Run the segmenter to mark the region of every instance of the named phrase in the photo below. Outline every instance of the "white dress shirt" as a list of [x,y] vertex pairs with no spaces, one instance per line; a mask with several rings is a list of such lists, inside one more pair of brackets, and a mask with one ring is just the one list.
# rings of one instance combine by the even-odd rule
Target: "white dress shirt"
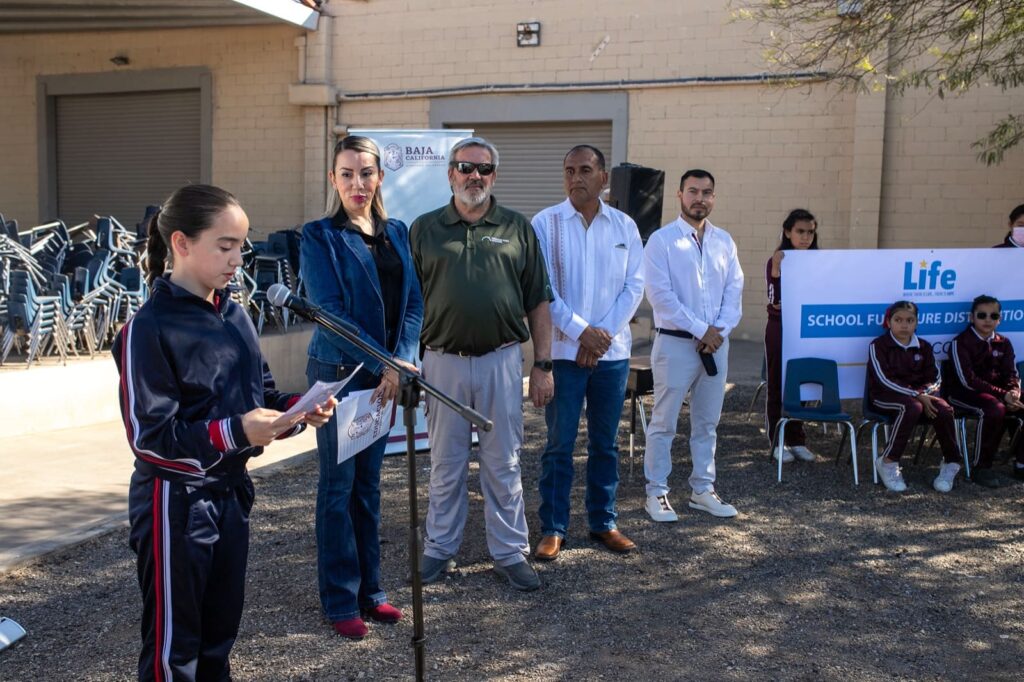
[[683,330],[700,340],[711,325],[722,328],[721,336],[728,336],[738,323],[742,315],[741,302],[744,277],[738,258],[736,245],[729,234],[706,220],[702,244],[698,244],[695,229],[680,217],[656,231],[650,236],[644,251],[644,266],[646,294],[652,306],[656,328]]
[[589,228],[570,200],[542,210],[532,220],[545,260],[554,296],[550,307],[553,326],[552,359],[576,360],[580,336],[588,325],[603,329],[613,336],[610,348],[600,359],[605,361],[629,359],[631,350],[631,336],[629,324],[643,296],[643,246],[636,224],[628,215],[602,202]]

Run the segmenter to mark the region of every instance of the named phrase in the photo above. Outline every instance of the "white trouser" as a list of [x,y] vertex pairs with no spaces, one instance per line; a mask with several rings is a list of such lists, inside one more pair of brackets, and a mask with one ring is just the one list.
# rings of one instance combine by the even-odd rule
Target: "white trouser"
[[728,363],[729,340],[725,340],[714,356],[718,371],[715,377],[708,376],[696,350],[696,340],[657,334],[652,348],[651,359],[655,399],[651,420],[647,430],[644,463],[647,496],[660,496],[669,493],[668,478],[672,469],[671,446],[676,433],[679,412],[687,392],[691,393],[689,403],[691,426],[690,449],[693,466],[688,482],[694,494],[714,490],[717,429],[723,405]]

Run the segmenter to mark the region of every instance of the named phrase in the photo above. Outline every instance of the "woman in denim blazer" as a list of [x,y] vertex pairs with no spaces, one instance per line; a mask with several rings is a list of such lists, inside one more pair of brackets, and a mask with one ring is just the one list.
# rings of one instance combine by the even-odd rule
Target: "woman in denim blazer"
[[[329,179],[333,188],[326,217],[304,225],[301,252],[301,274],[312,302],[359,329],[360,338],[412,370],[422,324],[423,302],[409,247],[408,228],[400,221],[386,218],[380,187],[383,177],[378,146],[365,137],[349,136],[336,143]],[[386,437],[339,465],[336,416],[326,428],[318,429],[317,439],[320,468],[316,510],[319,589],[323,611],[337,633],[351,639],[361,639],[369,631],[361,615],[376,621],[392,623],[401,619],[402,611],[388,604],[379,572],[380,473]],[[317,326],[308,349],[307,378],[311,384],[318,380],[335,380],[348,376],[361,362],[363,367],[346,386],[345,393],[373,388],[376,396],[386,402],[397,398],[398,374],[345,340]]]

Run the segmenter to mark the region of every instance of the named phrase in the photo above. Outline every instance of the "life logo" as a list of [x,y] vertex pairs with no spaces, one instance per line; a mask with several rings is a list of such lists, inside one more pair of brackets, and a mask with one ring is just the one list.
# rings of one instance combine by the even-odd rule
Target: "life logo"
[[956,270],[949,268],[943,268],[941,261],[937,260],[929,262],[923,259],[917,263],[910,261],[904,263],[903,290],[924,293],[929,293],[933,295],[951,295],[955,287],[957,276]]

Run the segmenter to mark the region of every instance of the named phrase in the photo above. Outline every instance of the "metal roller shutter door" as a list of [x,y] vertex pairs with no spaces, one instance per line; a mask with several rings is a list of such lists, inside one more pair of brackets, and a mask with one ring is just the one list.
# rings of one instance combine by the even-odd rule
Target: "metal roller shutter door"
[[133,225],[142,217],[145,206],[161,202],[179,186],[200,181],[201,149],[200,144],[200,91],[196,89],[152,92],[58,96],[55,102],[57,190],[58,216],[69,224],[84,222],[94,214],[115,216],[125,226]]
[[470,123],[451,124],[447,127],[475,129],[475,134],[494,143],[500,154],[500,164],[494,193],[502,205],[520,212],[530,218],[544,208],[564,200],[562,165],[565,153],[576,144],[589,144],[595,146],[605,154],[607,167],[611,169],[612,125],[610,121],[555,123],[480,124]]

